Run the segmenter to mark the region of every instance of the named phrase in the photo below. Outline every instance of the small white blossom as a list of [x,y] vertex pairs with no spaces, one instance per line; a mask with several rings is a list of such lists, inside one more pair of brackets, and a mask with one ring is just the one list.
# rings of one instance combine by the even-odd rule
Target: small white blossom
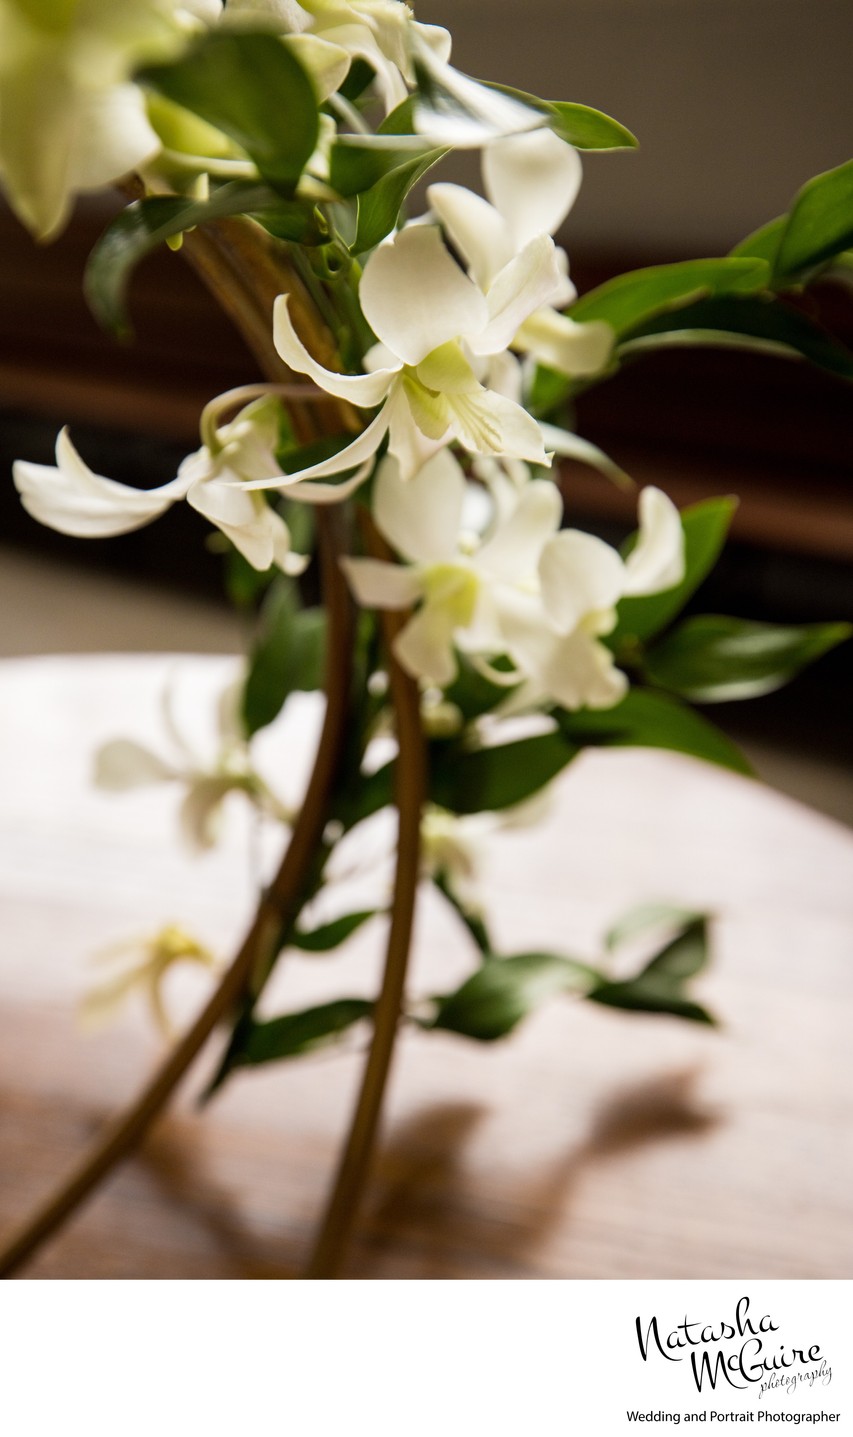
[[[482,167],[487,200],[459,185],[442,183],[430,185],[427,194],[430,206],[480,286],[488,286],[495,274],[537,236],[554,234],[571,209],[581,183],[581,162],[577,151],[548,130],[539,130],[493,141],[483,152]],[[553,290],[542,305],[524,319],[512,340],[512,347],[565,374],[582,376],[599,372],[609,361],[615,337],[612,327],[604,322],[577,323],[558,311],[576,298],[576,290],[568,278],[568,263],[564,250],[557,250],[559,269]]]
[[147,998],[154,1020],[164,1037],[172,1038],[173,1030],[164,999],[164,982],[168,974],[176,965],[189,962],[214,971],[218,965],[214,954],[177,925],[168,925],[156,933],[116,945],[95,956],[95,962],[109,964],[111,970],[101,982],[92,985],[82,999],[79,1011],[82,1024],[89,1029],[99,1028],[115,1019],[127,1000],[137,991]]
[[226,20],[264,22],[288,37],[293,51],[311,75],[323,100],[328,98],[344,80],[353,59],[365,60],[375,72],[377,86],[387,112],[403,102],[414,79],[410,55],[414,38],[444,63],[448,60],[452,38],[442,27],[415,22],[411,7],[397,0],[290,0],[229,0],[225,14]]
[[562,530],[547,541],[538,559],[538,593],[507,595],[500,618],[509,653],[523,682],[507,707],[519,709],[552,700],[568,709],[613,707],[628,690],[628,678],[616,667],[613,652],[598,640],[612,631],[617,621],[617,606],[621,598],[662,592],[680,582],[684,574],[684,536],[678,512],[665,493],[649,485],[639,496],[639,532],[636,544],[626,561],[614,548],[594,536],[575,530]]
[[471,909],[478,910],[477,882],[480,876],[486,850],[486,841],[498,825],[498,816],[490,812],[458,816],[436,805],[428,805],[424,811],[421,822],[421,871],[427,877],[443,877],[454,894]]
[[218,703],[216,749],[211,758],[197,753],[184,738],[173,713],[173,690],[168,686],[163,695],[163,718],[176,756],[168,759],[133,739],[119,738],[108,741],[96,752],[94,781],[103,791],[122,792],[163,782],[177,784],[186,791],[180,807],[180,829],[188,847],[198,852],[214,847],[219,835],[224,800],[230,792],[243,792],[259,810],[288,825],[293,817],[254,770],[238,707],[243,682],[239,681],[225,688]]
[[552,809],[551,788],[547,786],[531,798],[501,811],[487,811],[474,814],[456,815],[437,805],[426,805],[421,822],[421,869],[425,876],[443,878],[452,892],[473,915],[481,911],[479,887],[490,849],[490,841],[498,832],[530,826],[542,821]]
[[[454,439],[472,454],[503,455],[548,464],[538,424],[518,403],[478,382],[473,365],[479,359],[502,354],[524,320],[552,293],[558,276],[555,248],[549,235],[535,238],[493,277],[485,291],[465,275],[446,247],[437,226],[416,224],[404,229],[375,249],[365,267],[359,292],[363,315],[381,342],[366,357],[367,374],[342,376],[318,365],[299,339],[290,317],[287,295],[278,296],[274,314],[274,338],[279,354],[291,368],[310,377],[322,390],[362,408],[382,407],[367,428],[339,454],[287,477],[285,485],[342,472],[373,457],[387,433],[389,452],[397,459],[403,477],[410,478],[430,456]],[[266,480],[246,487],[284,487],[280,481]]]
[[394,460],[388,459],[379,466],[372,503],[377,526],[406,562],[397,564],[370,559],[348,559],[342,562],[357,601],[371,607],[400,609],[420,604],[395,641],[395,654],[409,673],[444,688],[456,675],[455,646],[469,653],[497,655],[505,650],[499,612],[505,594],[517,587],[525,590],[535,582],[536,563],[546,541],[558,531],[562,508],[559,492],[551,480],[533,480],[519,490],[484,539],[463,524],[467,495],[477,487],[467,484],[460,466],[446,449],[431,459],[412,480],[404,481]]
[[308,559],[291,551],[289,529],[281,516],[258,494],[247,493],[240,482],[282,473],[275,456],[280,410],[273,395],[255,399],[228,423],[218,427],[215,414],[223,407],[233,403],[234,394],[221,397],[208,406],[201,426],[208,442],[182,462],[177,478],[158,488],[142,491],[91,472],[75,449],[65,428],[59,433],[56,449],[56,468],[17,460],[13,467],[14,481],[27,511],[40,522],[65,534],[81,537],[106,537],[130,532],[156,519],[182,498],[222,531],[252,566],[264,571],[274,564],[288,574],[299,574],[305,567]]
[[142,64],[170,60],[180,53],[195,23],[175,0],[137,0],[132,4],[111,0],[40,0],[36,3],[0,0],[0,178],[16,213],[42,240],[54,236],[65,224],[76,193],[101,188],[152,158],[160,143],[147,118],[142,94],[130,77]]
[[613,706],[623,696],[628,683],[600,638],[615,627],[617,602],[625,595],[654,593],[678,583],[683,574],[683,533],[677,510],[659,489],[641,491],[639,540],[627,560],[600,539],[576,530],[559,530],[562,506],[557,488],[548,480],[533,480],[517,490],[503,489],[493,524],[482,536],[463,526],[467,484],[462,471],[447,450],[432,458],[407,484],[392,459],[380,465],[374,492],[374,513],[378,527],[404,561],[400,564],[351,557],[343,564],[357,601],[369,607],[403,609],[419,605],[394,642],[396,656],[408,673],[443,688],[455,678],[457,647],[483,663],[505,655],[515,667],[512,672],[490,670],[497,683],[522,686],[513,703],[552,701],[569,708]]

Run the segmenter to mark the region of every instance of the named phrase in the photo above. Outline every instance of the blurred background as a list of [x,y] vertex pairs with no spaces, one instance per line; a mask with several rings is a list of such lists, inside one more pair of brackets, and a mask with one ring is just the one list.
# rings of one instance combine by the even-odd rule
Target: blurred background
[[[582,192],[562,236],[580,292],[615,274],[646,264],[725,253],[741,238],[786,209],[801,184],[853,154],[853,99],[850,82],[853,6],[846,0],[543,0],[520,7],[511,0],[433,0],[418,7],[419,18],[451,26],[456,64],[469,73],[605,109],[639,135],[640,152],[587,156]],[[255,363],[179,257],[165,249],[141,267],[133,290],[136,343],[120,347],[97,329],[83,302],[80,280],[86,255],[113,212],[109,198],[79,204],[73,223],[56,245],[39,250],[4,208],[0,216],[0,654],[147,649],[232,652],[240,645],[237,624],[222,600],[221,559],[205,550],[206,527],[186,505],[136,535],[91,545],[44,531],[20,510],[8,473],[15,457],[50,463],[57,428],[67,421],[86,461],[98,472],[146,487],[167,481],[197,440],[198,413],[211,395],[256,377]],[[840,381],[780,358],[708,349],[648,357],[581,399],[578,426],[640,481],[661,484],[681,505],[712,494],[737,493],[741,499],[732,545],[694,607],[781,622],[853,618],[853,507],[850,391]],[[718,707],[712,717],[743,743],[768,781],[848,822],[853,815],[853,774],[849,760],[853,659],[847,645],[785,691],[759,702]],[[633,504],[596,475],[568,467],[564,474],[571,521],[616,538],[631,526]],[[814,303],[827,328],[853,343],[853,296],[827,283]],[[461,175],[473,183],[477,169],[462,163]]]

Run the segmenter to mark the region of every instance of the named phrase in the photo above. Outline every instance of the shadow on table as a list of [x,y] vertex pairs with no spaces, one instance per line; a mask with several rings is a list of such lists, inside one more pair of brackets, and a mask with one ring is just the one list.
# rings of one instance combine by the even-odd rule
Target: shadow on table
[[554,1226],[562,1223],[578,1183],[591,1166],[647,1144],[704,1134],[720,1120],[694,1096],[700,1069],[694,1066],[660,1074],[638,1085],[617,1089],[597,1110],[586,1138],[548,1168],[522,1177],[511,1204],[497,1205],[464,1175],[466,1148],[478,1123],[489,1114],[486,1107],[473,1104],[443,1104],[430,1107],[397,1131],[384,1150],[375,1182],[380,1194],[363,1218],[363,1230],[353,1266],[355,1276],[368,1277],[378,1258],[393,1257],[395,1271],[407,1265],[411,1277],[529,1277],[537,1275],[537,1255]]

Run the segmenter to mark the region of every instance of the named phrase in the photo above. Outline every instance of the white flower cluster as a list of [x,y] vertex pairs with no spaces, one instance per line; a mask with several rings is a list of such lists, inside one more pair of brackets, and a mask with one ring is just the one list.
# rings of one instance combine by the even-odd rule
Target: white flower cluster
[[[628,685],[601,639],[611,631],[622,596],[657,592],[678,583],[683,573],[683,535],[677,512],[662,493],[649,488],[640,496],[640,538],[627,560],[597,538],[561,527],[562,501],[553,480],[531,475],[530,464],[547,470],[555,450],[613,468],[592,445],[538,423],[523,403],[527,370],[535,361],[570,376],[595,375],[609,364],[614,334],[604,323],[577,324],[561,312],[574,296],[566,256],[552,238],[574,202],[580,182],[580,156],[530,111],[520,106],[519,133],[499,134],[483,147],[484,198],[458,185],[435,183],[428,188],[429,213],[395,231],[369,254],[360,279],[357,302],[376,342],[364,356],[362,373],[337,373],[319,364],[298,336],[286,293],[275,301],[272,334],[282,360],[328,395],[368,412],[364,429],[334,456],[284,474],[276,455],[280,411],[269,386],[256,386],[213,400],[202,419],[202,448],[183,463],[174,482],[144,493],[91,473],[62,432],[55,468],[18,462],[14,477],[27,509],[43,522],[73,535],[117,534],[144,525],[182,497],[220,528],[253,566],[298,573],[306,561],[291,551],[288,528],[262,491],[279,491],[310,503],[340,502],[372,473],[383,445],[372,500],[376,522],[401,562],[349,559],[345,568],[356,599],[374,608],[415,608],[397,640],[397,656],[410,673],[439,688],[453,680],[458,649],[515,691],[511,703],[603,707],[617,703]],[[455,86],[475,84],[450,72],[447,32],[415,24],[408,6],[391,0],[231,0],[227,7],[146,0],[132,11],[97,0],[45,5],[38,23],[13,0],[0,0],[0,156],[9,193],[43,232],[59,223],[78,180],[72,153],[78,140],[90,159],[98,150],[100,130],[89,123],[91,104],[108,118],[116,149],[91,177],[99,183],[146,158],[139,131],[114,125],[116,105],[145,125],[138,92],[125,78],[140,60],[175,51],[195,27],[253,20],[293,43],[321,93],[340,83],[354,58],[369,62],[386,108],[404,99],[413,80],[413,55]],[[9,139],[10,106],[29,64],[41,64],[48,51],[65,68],[60,111],[77,106],[60,181],[37,204],[16,167]],[[473,530],[465,519],[475,492],[490,496],[490,517]],[[40,121],[26,144],[49,147]]]

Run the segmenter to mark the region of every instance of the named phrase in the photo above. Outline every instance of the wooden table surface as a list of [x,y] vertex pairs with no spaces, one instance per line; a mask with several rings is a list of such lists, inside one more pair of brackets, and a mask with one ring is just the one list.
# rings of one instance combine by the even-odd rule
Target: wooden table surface
[[[595,959],[606,926],[632,903],[670,899],[715,912],[715,963],[696,991],[723,1019],[717,1031],[565,1001],[554,1002],[507,1041],[485,1048],[448,1035],[404,1035],[392,1079],[382,1147],[346,1273],[357,1278],[853,1277],[853,1162],[850,1137],[853,1010],[853,834],[758,785],[674,755],[642,751],[585,754],[562,778],[545,824],[496,836],[485,882],[505,949],[544,946]],[[4,1232],[58,1180],[103,1119],[131,1096],[161,1048],[137,1006],[104,1034],[82,1035],[73,1014],[91,954],[116,941],[179,920],[227,955],[252,903],[244,816],[235,798],[221,849],[193,860],[175,842],[177,791],[167,786],[119,798],[89,788],[91,751],[102,739],[125,733],[168,751],[158,707],[163,682],[172,679],[185,709],[234,673],[229,659],[106,658],[13,660],[0,666],[0,1225]],[[241,1076],[203,1113],[195,1105],[211,1052],[145,1145],[25,1271],[46,1278],[286,1277],[299,1273],[354,1095],[361,1053],[338,1051]],[[336,957],[288,959],[270,997],[271,1011],[373,990],[381,954],[382,920],[374,920]],[[427,893],[420,908],[412,989],[439,991],[472,969],[473,954],[434,894]],[[297,793],[317,709],[309,698],[268,737],[264,758]],[[207,978],[176,975],[171,999],[182,1016],[201,1000]],[[339,898],[366,894],[369,879],[343,878]]]

